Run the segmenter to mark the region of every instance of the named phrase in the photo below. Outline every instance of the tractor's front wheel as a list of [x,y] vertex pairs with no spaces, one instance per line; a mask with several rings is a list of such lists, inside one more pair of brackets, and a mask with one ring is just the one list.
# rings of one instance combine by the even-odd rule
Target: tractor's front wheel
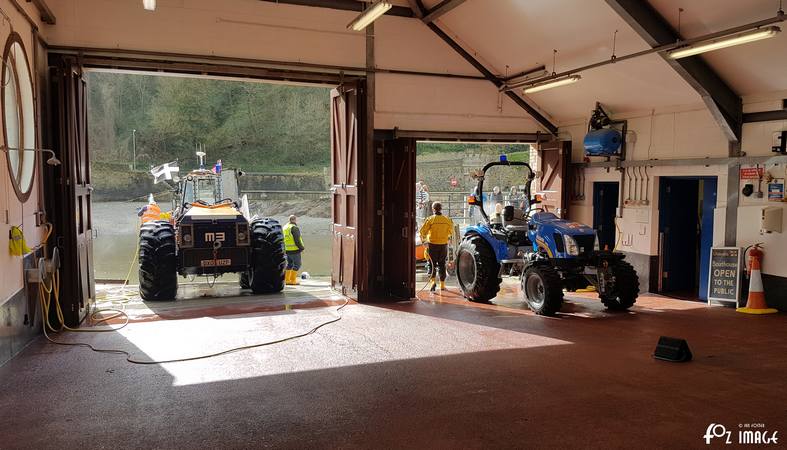
[[522,292],[529,307],[533,311],[538,315],[551,316],[560,311],[563,301],[563,294],[561,277],[557,271],[553,267],[546,265],[537,265],[529,267],[521,277],[521,284]]
[[[284,277],[286,265],[286,257],[284,249],[284,240],[282,228],[278,221],[266,218],[257,220],[251,223],[252,266],[249,272],[247,281],[254,294],[267,294],[279,292],[284,289]],[[242,273],[241,278],[241,287],[244,281]]]
[[608,292],[599,295],[602,302],[609,310],[614,310],[619,311],[626,310],[634,305],[638,296],[639,290],[639,278],[634,268],[628,262],[622,261],[618,261],[611,264],[609,268],[609,272],[613,278],[612,285]]
[[175,232],[173,226],[168,221],[152,221],[143,224],[140,229],[139,244],[139,290],[141,299],[151,301],[174,300],[176,296],[178,287]]
[[470,235],[465,237],[459,246],[456,259],[456,275],[464,297],[473,302],[486,302],[495,297],[499,290],[502,281],[499,277],[499,265],[493,250],[489,243],[482,237],[478,235]]

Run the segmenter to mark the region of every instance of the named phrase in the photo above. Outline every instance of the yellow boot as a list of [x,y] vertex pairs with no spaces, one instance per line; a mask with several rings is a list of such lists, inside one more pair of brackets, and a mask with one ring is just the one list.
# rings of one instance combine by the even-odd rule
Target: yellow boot
[[293,285],[293,271],[288,269],[285,273],[285,284],[288,285]]
[[290,284],[294,285],[298,285],[299,284],[298,277],[298,271],[296,270],[292,270],[291,281],[293,282]]
[[441,280],[439,286],[440,291],[445,291],[446,289],[445,281]]

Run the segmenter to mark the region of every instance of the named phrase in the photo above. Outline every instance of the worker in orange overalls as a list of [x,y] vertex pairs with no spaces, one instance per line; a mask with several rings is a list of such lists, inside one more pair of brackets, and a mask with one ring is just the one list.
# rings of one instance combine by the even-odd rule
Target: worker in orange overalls
[[141,223],[146,223],[152,221],[161,220],[161,210],[155,201],[153,201],[139,210],[138,214],[141,218]]

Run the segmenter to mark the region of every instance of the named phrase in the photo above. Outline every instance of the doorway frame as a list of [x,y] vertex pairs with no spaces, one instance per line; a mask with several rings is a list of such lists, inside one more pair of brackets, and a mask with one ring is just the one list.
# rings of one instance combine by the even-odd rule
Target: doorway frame
[[[593,217],[593,228],[599,236],[598,226],[600,225],[597,222],[599,213],[597,209],[597,203],[596,201],[601,187],[614,185],[617,192],[614,199],[615,206],[615,210],[613,210],[613,225],[615,228],[613,235],[612,250],[616,247],[617,239],[617,227],[615,219],[616,219],[617,215],[616,211],[619,206],[620,182],[618,181],[595,181],[592,183],[593,189],[593,197],[592,201]],[[599,238],[599,244],[603,247],[600,237]]]
[[[661,236],[662,224],[662,192],[665,180],[679,180],[698,181],[698,196],[700,187],[706,187],[705,182],[712,181],[714,186],[713,192],[715,199],[713,206],[708,208],[706,204],[707,199],[703,193],[701,202],[698,201],[698,208],[704,213],[697,225],[701,228],[698,237],[698,244],[699,252],[697,256],[695,269],[697,273],[696,284],[697,292],[695,293],[697,301],[707,301],[707,284],[703,290],[703,274],[707,278],[709,259],[703,257],[713,245],[715,230],[715,220],[713,212],[718,204],[718,189],[719,177],[714,175],[697,175],[695,176],[658,176],[658,224],[656,229],[658,234],[658,253],[656,274],[657,278],[656,292],[670,298],[670,292],[665,292],[663,287],[664,275],[664,259],[665,243]],[[708,220],[711,227],[707,236],[702,224]],[[710,218],[704,215],[710,210]]]

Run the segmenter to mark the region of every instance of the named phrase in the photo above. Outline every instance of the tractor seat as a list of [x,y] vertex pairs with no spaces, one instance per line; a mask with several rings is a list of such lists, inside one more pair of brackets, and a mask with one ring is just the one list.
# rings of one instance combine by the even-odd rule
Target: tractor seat
[[502,216],[503,216],[503,225],[505,230],[510,232],[525,231],[529,230],[528,220],[525,212],[520,209],[518,209],[511,205],[509,205],[504,208]]

